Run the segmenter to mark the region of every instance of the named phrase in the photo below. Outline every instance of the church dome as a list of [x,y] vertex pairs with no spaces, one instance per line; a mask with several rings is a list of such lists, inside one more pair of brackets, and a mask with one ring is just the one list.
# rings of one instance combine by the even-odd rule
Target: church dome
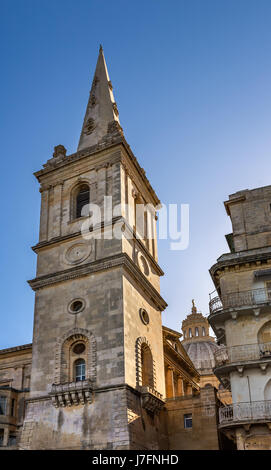
[[192,299],[192,310],[191,312],[182,323],[182,329],[184,338],[182,342],[183,346],[197,369],[201,375],[210,374],[215,366],[214,353],[220,348],[216,343],[214,338],[209,335],[209,324],[207,318],[202,315],[202,313],[198,312]]
[[198,371],[203,374],[208,372],[215,367],[214,353],[220,347],[213,341],[209,341],[204,341],[194,342],[183,344],[183,345],[190,358]]

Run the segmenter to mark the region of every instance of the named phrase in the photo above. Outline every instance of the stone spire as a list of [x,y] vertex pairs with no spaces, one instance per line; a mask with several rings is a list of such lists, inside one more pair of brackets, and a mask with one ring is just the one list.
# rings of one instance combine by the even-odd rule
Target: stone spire
[[98,144],[105,135],[112,133],[115,128],[120,129],[117,106],[114,99],[111,81],[110,81],[104,56],[102,46],[100,46],[99,54],[96,67],[84,120],[78,147],[78,151],[91,146]]

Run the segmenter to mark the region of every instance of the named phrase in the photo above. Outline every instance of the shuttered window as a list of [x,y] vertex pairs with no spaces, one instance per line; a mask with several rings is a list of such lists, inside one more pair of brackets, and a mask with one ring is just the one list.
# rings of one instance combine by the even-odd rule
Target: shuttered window
[[89,188],[87,185],[83,185],[81,186],[76,198],[76,212],[75,217],[78,218],[82,217],[82,210],[85,205],[89,204],[90,199]]

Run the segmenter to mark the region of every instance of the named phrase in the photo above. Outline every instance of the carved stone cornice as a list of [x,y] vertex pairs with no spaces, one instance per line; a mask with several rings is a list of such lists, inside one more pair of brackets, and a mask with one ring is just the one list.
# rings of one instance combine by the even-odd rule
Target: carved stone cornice
[[[91,156],[91,165],[88,166],[90,170],[95,170],[95,167],[100,164],[113,164],[117,162],[121,161],[121,152],[117,151],[113,153],[109,152],[116,147],[118,147],[121,142],[116,142],[103,148],[100,148],[92,151],[92,147],[83,150],[75,153],[68,156],[64,159],[53,166],[48,166],[47,168],[46,163],[44,169],[34,172],[34,176],[40,181],[41,177],[48,175],[56,170],[64,169],[69,165],[80,161],[80,163],[85,159]],[[93,147],[97,148],[97,145]],[[100,155],[103,153],[105,155]]]
[[216,287],[219,288],[219,279],[222,274],[226,272],[238,272],[238,271],[255,269],[260,266],[266,267],[271,265],[271,247],[267,247],[263,249],[255,249],[247,250],[243,252],[231,253],[226,254],[221,256],[213,266],[209,270],[211,276]]
[[175,370],[178,370],[185,378],[189,383],[193,382],[193,384],[197,389],[198,383],[196,382],[200,380],[200,375],[195,367],[189,357],[187,359],[174,349],[168,342],[165,338],[163,339],[164,355],[167,367],[171,367]]
[[[41,177],[46,175],[56,170],[66,166],[75,162],[91,156],[94,158],[96,153],[98,158],[100,153],[106,150],[110,150],[122,144],[130,158],[130,160],[138,174],[140,175],[147,188],[151,194],[153,198],[156,205],[160,205],[160,201],[146,176],[145,170],[140,166],[137,159],[133,153],[131,149],[124,136],[120,134],[118,136],[114,137],[114,141],[110,142],[101,142],[96,145],[86,148],[80,151],[70,155],[64,157],[59,160],[55,159],[53,162],[49,161],[45,164],[43,169],[34,173],[39,182]],[[125,165],[125,156],[120,157],[119,155],[119,160],[122,160]],[[109,155],[110,163],[112,160],[112,156]],[[94,168],[97,163],[97,161],[94,165]]]
[[32,343],[28,344],[27,344],[14,347],[3,349],[0,350],[0,354],[6,354],[20,351],[27,350],[32,350]]
[[[127,222],[122,216],[117,216],[112,218],[112,225],[119,221],[125,224],[125,229],[129,230],[129,231],[139,246],[141,251],[143,252],[159,276],[163,276],[164,272],[158,264],[155,259],[147,249],[140,239],[136,237],[136,233],[134,229]],[[48,241],[39,242],[39,243],[31,248],[36,253],[38,253],[40,249],[55,245],[61,242],[82,236],[81,231],[75,233],[62,236],[56,237]],[[102,222],[100,226],[93,229],[99,228],[103,229],[111,224]],[[73,220],[67,223],[73,223],[76,220]]]
[[43,241],[38,243],[30,248],[36,253],[38,253],[40,249],[47,247],[52,246],[60,242],[72,239],[79,237],[81,237],[81,231],[79,231],[72,234],[56,237],[53,238],[48,241]]
[[91,274],[97,272],[118,267],[122,267],[127,270],[140,285],[144,291],[160,311],[162,311],[166,308],[167,304],[158,292],[134,263],[126,253],[122,253],[116,255],[79,266],[75,266],[68,269],[38,277],[28,282],[34,291],[38,290],[51,285]]

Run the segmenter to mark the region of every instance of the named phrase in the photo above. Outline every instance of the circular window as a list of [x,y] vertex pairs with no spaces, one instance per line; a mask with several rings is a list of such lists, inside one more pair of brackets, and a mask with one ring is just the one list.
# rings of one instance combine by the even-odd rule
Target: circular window
[[140,316],[141,320],[145,325],[149,324],[149,316],[146,310],[142,308],[139,311]]
[[68,309],[69,313],[76,314],[80,313],[84,308],[85,306],[85,302],[81,299],[75,299],[68,305]]
[[78,354],[82,354],[85,350],[85,345],[82,343],[77,343],[73,348],[73,353]]
[[140,254],[138,258],[138,263],[141,270],[145,275],[145,276],[149,276],[149,268],[148,263],[145,258],[145,257]]

